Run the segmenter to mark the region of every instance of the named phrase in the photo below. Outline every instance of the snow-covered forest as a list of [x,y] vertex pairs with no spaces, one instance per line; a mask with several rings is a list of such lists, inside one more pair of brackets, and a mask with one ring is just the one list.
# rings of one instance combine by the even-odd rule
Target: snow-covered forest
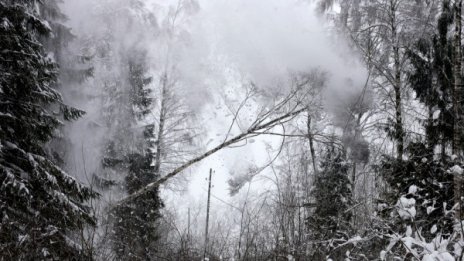
[[48,0],[0,0],[0,261],[28,260],[234,260],[238,261],[293,260],[337,261],[376,260],[463,261],[464,257],[464,118],[462,0]]

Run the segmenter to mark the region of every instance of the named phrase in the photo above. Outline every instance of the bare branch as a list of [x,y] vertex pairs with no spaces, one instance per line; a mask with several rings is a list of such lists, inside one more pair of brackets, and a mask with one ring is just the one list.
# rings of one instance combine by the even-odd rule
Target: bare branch
[[181,166],[175,169],[163,177],[154,182],[151,183],[134,193],[126,197],[117,203],[115,207],[121,206],[137,198],[142,195],[158,188],[159,186],[180,173],[187,168],[200,161],[208,157],[222,149],[246,139],[253,135],[257,132],[268,129],[281,124],[293,118],[301,113],[306,110],[306,107],[297,110],[293,110],[275,119],[268,122],[256,125],[249,129],[245,132],[238,135],[230,139],[201,155],[192,159]]

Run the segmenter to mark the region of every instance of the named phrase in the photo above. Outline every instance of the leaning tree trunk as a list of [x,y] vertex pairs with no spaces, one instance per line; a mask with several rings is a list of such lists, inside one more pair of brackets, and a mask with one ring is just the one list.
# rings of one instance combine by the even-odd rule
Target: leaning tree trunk
[[[461,35],[462,25],[461,16],[462,0],[460,0],[455,2],[454,10],[455,16],[455,23],[454,46],[455,51],[454,62],[454,84],[453,107],[454,118],[453,143],[453,154],[456,155],[459,160],[462,160],[461,136],[462,132],[462,84],[461,73],[462,69],[461,62]],[[457,205],[456,216],[459,220],[463,218],[463,214],[461,210],[461,198],[462,190],[461,186],[462,180],[460,175],[454,175],[454,200]]]

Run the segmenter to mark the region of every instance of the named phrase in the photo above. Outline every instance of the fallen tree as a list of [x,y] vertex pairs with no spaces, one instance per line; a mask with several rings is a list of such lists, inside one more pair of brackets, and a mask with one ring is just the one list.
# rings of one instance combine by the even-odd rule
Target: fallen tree
[[[184,163],[159,179],[147,185],[134,193],[127,196],[118,202],[114,207],[118,207],[128,203],[136,199],[140,196],[159,187],[159,186],[180,173],[184,170],[217,152],[229,146],[259,135],[274,134],[271,130],[277,126],[281,126],[290,121],[303,112],[308,110],[310,97],[314,98],[316,88],[312,88],[311,84],[314,79],[312,77],[308,77],[297,83],[291,93],[271,108],[266,110],[264,109],[258,114],[255,121],[244,131],[240,134],[225,140],[220,144],[204,153]],[[241,105],[235,113],[235,116],[232,125],[235,121],[242,107]],[[251,98],[248,95],[246,99]],[[229,133],[225,136],[228,137]]]

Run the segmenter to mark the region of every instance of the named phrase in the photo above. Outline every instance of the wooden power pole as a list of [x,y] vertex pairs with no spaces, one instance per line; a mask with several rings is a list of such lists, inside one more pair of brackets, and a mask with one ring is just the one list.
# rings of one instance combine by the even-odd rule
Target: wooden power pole
[[205,235],[204,254],[204,258],[202,259],[206,260],[207,251],[208,241],[208,237],[209,219],[210,205],[211,187],[212,170],[211,168],[209,172],[208,187],[207,205],[206,220],[205,231]]

